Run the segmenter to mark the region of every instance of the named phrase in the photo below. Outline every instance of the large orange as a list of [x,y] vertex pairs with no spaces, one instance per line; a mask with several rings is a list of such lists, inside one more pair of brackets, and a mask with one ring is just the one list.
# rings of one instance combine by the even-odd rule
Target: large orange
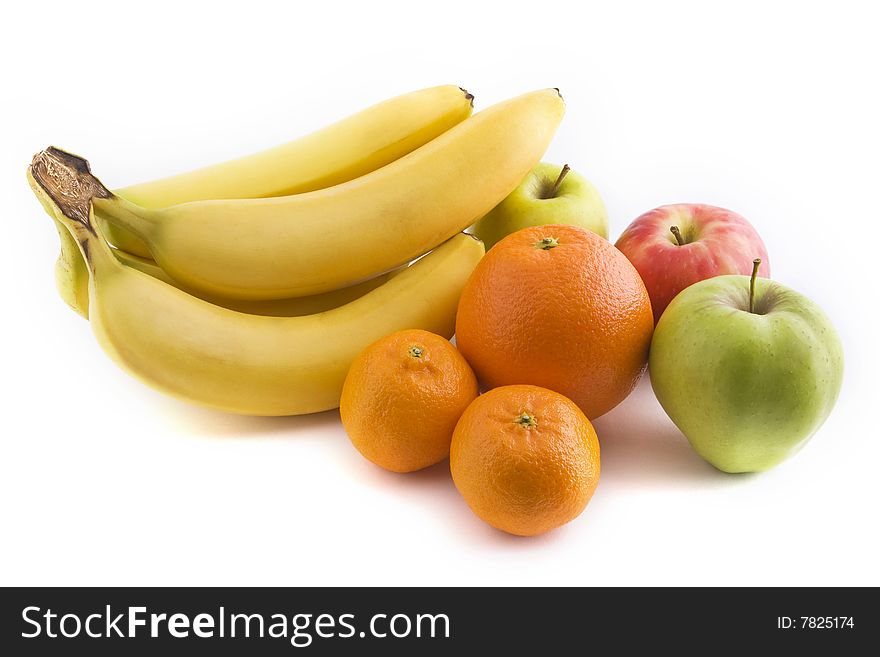
[[599,442],[591,423],[574,403],[558,393],[534,386],[518,385],[497,388],[477,398],[466,410],[455,428],[450,455],[451,472],[457,488],[476,515],[496,528],[518,535],[529,536],[546,532],[570,521],[582,512],[597,486],[600,470]]
[[506,237],[487,252],[466,284],[459,305],[456,326],[456,343],[485,388],[514,384],[532,384],[558,391],[576,402],[590,420],[603,414],[627,397],[645,369],[654,324],[648,293],[635,268],[623,254],[607,241],[586,229],[567,225],[547,225],[525,228]]
[[340,412],[343,425],[352,443],[367,459],[382,467],[395,472],[409,472],[435,464],[447,458],[453,431],[461,414],[479,392],[475,375],[463,357],[449,341],[438,335],[422,330],[403,330],[384,337],[366,348],[351,365],[341,393]]

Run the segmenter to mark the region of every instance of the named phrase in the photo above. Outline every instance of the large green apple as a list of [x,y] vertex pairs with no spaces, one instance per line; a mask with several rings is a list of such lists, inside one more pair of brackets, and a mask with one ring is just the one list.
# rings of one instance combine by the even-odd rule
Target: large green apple
[[830,321],[814,301],[769,279],[727,274],[699,282],[678,293],[662,315],[653,335],[649,363],[650,380],[659,402],[699,454],[718,469],[731,473],[762,471],[777,465],[800,449],[825,421],[836,401],[842,383],[843,357],[842,345]]
[[573,171],[567,165],[563,166],[542,162],[532,169],[518,186],[498,205],[473,226],[472,232],[483,241],[487,250],[506,236],[523,228],[537,225],[560,224],[577,225],[608,239],[608,219],[604,204],[597,190],[587,179]]

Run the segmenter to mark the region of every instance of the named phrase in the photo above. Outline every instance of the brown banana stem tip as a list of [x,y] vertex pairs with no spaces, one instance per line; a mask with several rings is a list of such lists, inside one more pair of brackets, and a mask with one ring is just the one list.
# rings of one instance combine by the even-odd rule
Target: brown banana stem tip
[[91,173],[89,163],[85,159],[51,146],[34,155],[30,168],[31,175],[67,218],[79,223],[94,232],[89,218],[92,198],[112,198],[112,193]]

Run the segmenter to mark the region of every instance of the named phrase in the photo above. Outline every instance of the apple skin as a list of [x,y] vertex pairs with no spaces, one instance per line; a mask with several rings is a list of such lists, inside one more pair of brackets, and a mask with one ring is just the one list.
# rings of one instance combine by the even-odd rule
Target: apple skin
[[674,298],[660,320],[653,336],[649,361],[650,380],[658,401],[701,457],[720,470],[731,473],[765,471],[798,451],[822,425],[837,400],[843,377],[843,349],[837,333],[818,305],[799,293],[767,279],[755,280],[755,313],[749,312],[749,276],[727,275],[695,283]]
[[543,198],[551,190],[563,167],[555,164],[541,162],[532,169],[515,189],[491,211],[475,223],[471,232],[483,241],[487,250],[506,236],[523,228],[537,225],[568,224],[579,226],[608,239],[608,219],[605,206],[596,188],[584,177],[571,170],[566,174],[552,198]]
[[[725,274],[750,274],[753,260],[759,257],[762,261],[759,276],[770,277],[770,265],[765,245],[751,224],[742,216],[724,208],[703,204],[673,204],[659,207],[640,216],[631,223],[616,242],[617,248],[625,254],[639,272],[649,293],[656,323],[672,299],[685,288],[701,280]],[[687,243],[680,246],[671,230],[676,225]]]

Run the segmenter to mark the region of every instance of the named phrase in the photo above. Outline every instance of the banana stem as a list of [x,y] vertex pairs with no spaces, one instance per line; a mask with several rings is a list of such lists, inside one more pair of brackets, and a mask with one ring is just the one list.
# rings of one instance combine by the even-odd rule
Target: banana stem
[[149,217],[153,214],[152,210],[140,207],[120,197],[114,195],[110,198],[94,198],[94,207],[100,218],[105,220],[114,225],[128,230],[143,240],[147,240],[149,236]]
[[27,172],[29,181],[36,195],[56,219],[69,229],[81,252],[90,273],[94,273],[96,260],[116,262],[109,246],[98,232],[95,225],[92,205],[95,198],[108,198],[113,195],[90,172],[89,165],[86,160],[56,148],[51,147],[35,155]]
[[89,163],[84,159],[54,147],[49,147],[34,156],[28,171],[34,183],[41,189],[44,196],[49,198],[50,204],[66,217],[93,232],[90,217],[90,212],[93,199],[112,197],[112,193],[95,177],[91,174]]

